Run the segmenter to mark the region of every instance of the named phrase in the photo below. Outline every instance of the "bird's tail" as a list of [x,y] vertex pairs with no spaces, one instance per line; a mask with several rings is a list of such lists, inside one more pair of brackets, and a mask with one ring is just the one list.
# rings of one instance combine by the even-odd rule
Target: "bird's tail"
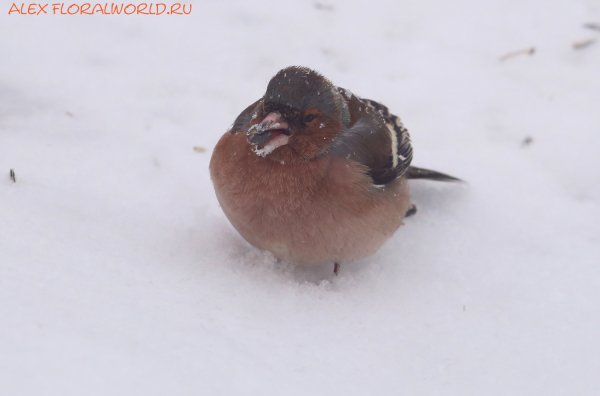
[[437,181],[454,182],[462,182],[462,180],[436,171],[410,166],[406,174],[408,179],[424,179]]

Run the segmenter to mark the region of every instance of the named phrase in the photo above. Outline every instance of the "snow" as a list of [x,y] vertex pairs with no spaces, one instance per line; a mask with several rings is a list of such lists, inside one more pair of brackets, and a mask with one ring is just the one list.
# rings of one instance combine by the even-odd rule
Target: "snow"
[[[7,15],[12,3],[2,2],[0,17],[0,163],[0,327],[0,380],[3,394],[117,395],[202,394],[318,395],[411,394],[478,395],[596,395],[600,390],[600,173],[600,43],[575,50],[573,43],[600,36],[583,24],[600,22],[600,4],[597,0],[416,2],[240,2],[193,2],[192,14],[180,16],[29,16]],[[215,198],[207,169],[213,146],[235,117],[264,93],[270,77],[286,65],[308,65],[358,95],[380,101],[401,117],[412,136],[416,164],[468,180],[467,186],[415,181],[410,187],[418,211],[377,254],[360,262],[342,265],[339,277],[332,276],[332,266],[313,270],[292,267],[248,245],[228,223]],[[503,55],[534,46],[536,53],[499,60]],[[16,183],[11,182],[8,170],[15,169]]]

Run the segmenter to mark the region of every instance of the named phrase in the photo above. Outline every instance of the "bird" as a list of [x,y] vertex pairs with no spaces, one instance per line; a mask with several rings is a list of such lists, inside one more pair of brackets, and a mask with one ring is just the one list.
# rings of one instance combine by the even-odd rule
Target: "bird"
[[408,179],[425,179],[443,181],[460,181],[460,179],[435,171],[411,166],[413,151],[409,134],[399,118],[378,102],[356,96],[349,90],[337,86],[319,72],[303,66],[291,66],[281,70],[269,81],[265,94],[242,111],[216,145],[211,156],[209,169],[217,199],[226,217],[243,238],[253,246],[271,252],[276,258],[302,266],[320,266],[333,263],[336,276],[342,263],[355,261],[374,254],[416,210],[410,199]]

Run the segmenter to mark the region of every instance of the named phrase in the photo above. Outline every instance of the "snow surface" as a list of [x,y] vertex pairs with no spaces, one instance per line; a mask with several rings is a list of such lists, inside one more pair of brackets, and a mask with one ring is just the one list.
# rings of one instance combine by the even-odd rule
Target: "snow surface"
[[[573,42],[600,36],[600,32],[583,28],[583,23],[600,22],[600,0],[514,1],[286,1],[194,1],[191,16],[8,16],[11,3],[2,1],[0,12],[0,175],[0,255],[0,385],[5,395],[171,395],[194,394],[319,395],[598,395],[600,384],[600,42],[576,51]],[[269,79],[281,68],[295,64],[309,66],[357,94],[386,104],[412,132],[416,164],[467,179],[467,186],[414,181],[411,191],[419,210],[377,254],[361,262],[344,265],[336,279],[330,267],[314,270],[294,268],[248,245],[228,223],[215,198],[207,170],[212,148],[240,111],[263,94]],[[537,52],[499,61],[501,55],[535,46]],[[16,184],[7,176],[15,169]]]

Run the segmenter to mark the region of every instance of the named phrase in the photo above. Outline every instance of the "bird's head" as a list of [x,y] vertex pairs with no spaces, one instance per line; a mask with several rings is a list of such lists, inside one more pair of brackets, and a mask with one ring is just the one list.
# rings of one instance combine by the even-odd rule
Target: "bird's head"
[[347,104],[335,85],[316,71],[303,67],[293,66],[281,70],[270,81],[263,99],[251,121],[247,134],[248,141],[254,146],[257,154],[265,156],[282,146],[286,146],[295,154],[307,160],[311,159],[317,156],[329,147],[344,125],[348,123],[349,116]]

